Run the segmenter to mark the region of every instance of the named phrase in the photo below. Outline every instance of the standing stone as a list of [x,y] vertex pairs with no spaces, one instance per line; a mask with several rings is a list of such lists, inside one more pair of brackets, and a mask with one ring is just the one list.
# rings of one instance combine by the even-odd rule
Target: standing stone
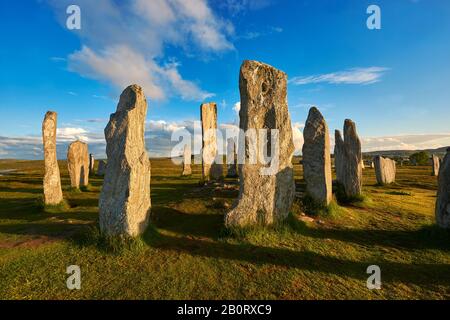
[[[246,159],[239,160],[240,191],[238,201],[230,212],[225,216],[225,222],[228,227],[252,225],[269,225],[284,220],[288,215],[293,202],[295,193],[294,174],[292,162],[294,148],[291,122],[287,102],[287,78],[286,74],[268,65],[254,61],[244,61],[241,67],[239,83],[241,100],[240,119],[240,129],[247,133],[250,128],[260,133],[260,129],[272,130],[268,134],[278,133],[277,139],[274,143],[275,147],[265,139],[255,144],[246,136],[243,142],[239,144],[239,155]],[[272,160],[266,164],[256,155],[263,153],[264,148],[269,149]],[[256,158],[256,161],[249,162],[250,158]],[[245,161],[244,165],[240,161]]]
[[69,173],[71,182],[71,187],[76,188],[80,188],[80,186],[87,186],[89,181],[89,167],[90,163],[88,149],[88,145],[80,141],[75,141],[69,145],[67,156],[67,160],[68,168]]
[[44,151],[44,160],[45,170],[43,182],[44,196],[44,205],[58,205],[63,201],[63,197],[60,178],[60,172],[57,160],[56,145],[57,117],[57,112],[48,111],[45,116],[42,126],[43,143]]
[[134,237],[142,234],[147,226],[151,207],[150,192],[150,162],[145,145],[145,123],[147,111],[147,102],[142,88],[136,85],[131,85],[124,90],[120,97],[116,113],[111,114],[109,123],[105,129],[105,136],[107,144],[106,149],[108,160],[103,186],[99,202],[100,216],[99,214],[100,229],[103,234],[110,236],[129,236]]
[[235,139],[231,138],[230,137],[227,141],[227,177],[233,178],[238,176],[237,171],[236,147]]
[[313,106],[309,112],[303,133],[304,139],[303,152],[303,172],[306,183],[306,193],[317,203],[323,206],[328,206],[332,199],[332,180],[329,130],[326,122],[319,110]]
[[201,112],[202,134],[202,176],[204,181],[207,182],[211,180],[219,180],[223,175],[223,168],[221,160],[218,164],[217,139],[217,107],[216,103],[205,103],[200,106]]
[[390,184],[395,182],[396,174],[396,162],[393,160],[379,156],[377,156],[374,160],[375,166],[376,176],[378,184],[382,185],[385,184]]
[[106,171],[107,164],[105,160],[100,160],[98,163],[97,173],[95,173],[99,176],[104,176]]
[[89,172],[90,174],[94,174],[95,160],[94,156],[92,155],[94,154],[90,154],[89,157]]
[[436,218],[436,222],[438,226],[443,228],[450,229],[450,148],[448,147],[446,155],[441,163],[438,181],[438,188],[436,205],[435,214]]
[[339,130],[335,130],[335,145],[334,152],[335,164],[336,180],[340,183],[342,184],[344,180],[344,158],[343,160],[344,154],[344,141],[342,137],[341,133]]
[[432,162],[433,176],[437,176],[439,175],[440,165],[441,162],[439,157],[434,155],[432,155]]
[[362,194],[362,171],[364,164],[362,156],[361,143],[356,131],[356,125],[352,120],[346,119],[344,125],[344,139],[343,139],[339,130],[335,130],[335,144],[336,172],[337,182],[343,186],[345,193],[348,197],[353,197]]
[[183,155],[183,169],[182,176],[188,176],[192,174],[191,163],[191,147],[190,145],[186,145],[184,146]]
[[344,187],[345,192],[348,197],[354,197],[362,194],[362,151],[361,142],[356,131],[356,124],[352,120],[346,119],[344,125],[344,162],[343,166],[344,170],[343,179],[342,183]]

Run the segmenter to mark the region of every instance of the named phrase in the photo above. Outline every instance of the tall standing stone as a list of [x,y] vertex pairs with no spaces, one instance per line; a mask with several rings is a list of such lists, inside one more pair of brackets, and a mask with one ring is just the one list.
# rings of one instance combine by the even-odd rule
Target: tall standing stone
[[80,141],[75,141],[69,145],[68,149],[67,158],[67,162],[69,174],[71,182],[71,187],[75,188],[79,188],[81,186],[87,186],[89,182],[89,169],[90,163],[88,149],[88,145]]
[[186,145],[184,146],[183,155],[183,169],[182,176],[188,176],[192,174],[191,163],[191,147],[190,145]]
[[58,205],[63,201],[63,197],[60,178],[60,172],[57,160],[56,145],[57,117],[57,112],[48,111],[45,116],[42,126],[42,130],[44,154],[44,161],[45,169],[43,182],[44,196],[44,205]]
[[335,130],[335,146],[334,151],[335,165],[336,179],[338,182],[342,184],[344,180],[343,175],[344,177],[344,158],[343,160],[344,154],[344,141],[342,137],[341,133],[339,130]]
[[440,165],[441,161],[439,157],[435,155],[432,155],[432,172],[433,176],[437,176],[439,175]]
[[362,148],[360,140],[356,130],[356,125],[351,119],[346,119],[344,125],[344,161],[343,165],[344,169],[343,184],[345,192],[348,197],[354,197],[362,194]]
[[94,174],[95,163],[95,159],[92,153],[91,155],[90,153],[89,158],[89,174]]
[[[287,217],[292,205],[295,193],[294,174],[292,162],[294,148],[291,122],[287,102],[287,78],[286,74],[268,65],[254,61],[244,61],[241,67],[239,83],[241,100],[240,119],[240,128],[247,134],[250,128],[259,132],[263,129],[270,130],[270,136],[278,134],[274,149],[271,140],[269,144],[266,139],[252,145],[252,140],[247,137],[239,145],[239,152],[245,159],[239,161],[240,191],[238,201],[230,212],[226,214],[225,222],[228,227],[262,224],[269,225],[283,220]],[[252,162],[248,160],[261,152],[266,148],[270,150],[271,160],[268,164],[256,157],[257,161]]]
[[396,174],[396,163],[395,161],[388,158],[384,158],[380,156],[376,156],[374,160],[376,175],[377,182],[381,185],[394,183],[395,182]]
[[303,155],[303,172],[306,183],[306,190],[308,195],[317,203],[324,206],[329,205],[332,199],[332,176],[331,169],[330,140],[328,126],[320,111],[316,108],[312,107],[309,112],[303,133],[304,141],[302,153]]
[[200,106],[201,112],[202,134],[202,176],[204,181],[217,180],[223,176],[223,168],[221,160],[218,164],[217,137],[217,107],[216,103],[205,103]]
[[226,155],[227,163],[227,177],[232,177],[230,178],[236,177],[238,176],[237,169],[236,147],[235,139],[231,138],[227,139],[227,157]]
[[443,228],[450,229],[450,148],[448,148],[446,155],[441,163],[438,181],[438,188],[436,206],[435,210],[436,222],[438,226]]
[[95,173],[99,176],[104,176],[106,171],[107,164],[105,160],[99,160],[98,164],[97,173]]
[[147,102],[142,88],[136,85],[131,85],[124,90],[120,97],[116,112],[111,114],[109,123],[105,129],[105,136],[107,144],[106,149],[108,160],[103,186],[99,202],[100,213],[99,218],[101,233],[110,236],[137,236],[143,233],[148,223],[151,206],[150,193],[150,163],[145,144],[145,123],[147,111]]
[[335,130],[335,152],[336,172],[337,182],[343,186],[346,196],[351,197],[360,195],[362,192],[362,171],[364,164],[362,156],[362,149],[361,142],[356,131],[356,125],[352,120],[346,119],[344,125],[344,137],[343,139],[339,130]]

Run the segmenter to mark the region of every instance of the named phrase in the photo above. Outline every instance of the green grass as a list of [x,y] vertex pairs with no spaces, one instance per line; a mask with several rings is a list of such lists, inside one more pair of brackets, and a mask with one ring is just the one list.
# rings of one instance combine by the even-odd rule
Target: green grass
[[[140,239],[104,239],[97,230],[98,198],[103,178],[92,176],[88,192],[76,192],[67,188],[70,184],[65,163],[60,163],[64,196],[69,207],[57,212],[45,212],[39,204],[42,191],[42,161],[0,161],[0,169],[18,169],[0,179],[0,299],[450,299],[450,233],[434,227],[434,204],[436,200],[436,177],[431,177],[429,167],[402,167],[398,169],[397,184],[377,187],[373,169],[364,170],[364,194],[371,203],[358,206],[353,203],[336,205],[337,214],[322,214],[307,221],[303,219],[301,205],[296,203],[287,222],[271,227],[260,227],[233,233],[223,228],[224,215],[238,195],[238,190],[219,190],[213,185],[199,186],[201,166],[194,164],[192,177],[180,178],[181,168],[164,159],[153,159],[152,164],[152,210],[151,225]],[[380,265],[382,273],[382,290],[372,292],[366,288],[366,267],[372,264]],[[82,272],[82,290],[70,292],[66,287],[66,266],[78,264]],[[298,192],[304,190],[301,167],[297,161],[294,167]],[[225,179],[226,184],[236,183],[236,179]]]

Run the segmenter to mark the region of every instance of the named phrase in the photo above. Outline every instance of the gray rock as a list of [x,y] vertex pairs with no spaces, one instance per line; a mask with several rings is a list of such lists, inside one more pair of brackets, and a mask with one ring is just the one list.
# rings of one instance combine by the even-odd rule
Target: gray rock
[[275,141],[275,148],[270,147],[270,154],[272,158],[271,162],[261,161],[250,162],[248,159],[255,156],[254,150],[263,152],[257,148],[269,147],[271,143],[252,144],[249,138],[239,145],[239,154],[245,157],[245,165],[239,160],[240,191],[238,200],[231,211],[226,214],[225,221],[227,227],[253,225],[269,225],[284,220],[288,215],[294,199],[295,193],[294,175],[292,161],[294,150],[291,122],[287,102],[287,78],[286,74],[268,65],[254,61],[244,61],[241,67],[239,84],[241,98],[240,121],[240,128],[247,133],[249,129],[278,129],[278,145]]
[[107,163],[105,160],[99,160],[98,164],[97,173],[95,173],[99,176],[104,176],[106,171]]
[[328,206],[332,199],[332,182],[329,132],[327,124],[321,113],[316,107],[310,109],[303,133],[304,141],[302,153],[303,155],[303,172],[306,185],[307,194],[317,203],[324,206]]
[[95,159],[92,153],[91,155],[90,153],[89,158],[89,172],[90,174],[94,174],[95,172],[94,173],[95,165]]
[[230,138],[228,139],[227,140],[227,158],[226,156],[227,162],[227,177],[229,177],[233,178],[238,176],[237,169],[236,145],[234,138]]
[[344,126],[344,161],[343,165],[344,171],[342,184],[343,184],[346,195],[350,197],[357,196],[362,194],[362,151],[361,142],[356,131],[356,124],[352,120],[346,119]]
[[336,181],[344,187],[345,194],[349,197],[360,195],[362,192],[362,170],[364,166],[361,143],[356,131],[356,125],[352,120],[346,119],[344,125],[344,140],[342,137],[340,131],[336,130],[335,135],[335,150],[336,172]]
[[205,103],[200,106],[201,112],[202,134],[202,177],[205,182],[212,180],[219,180],[223,175],[223,167],[218,160],[217,141],[217,108],[216,103]]
[[57,112],[48,111],[45,116],[42,126],[43,145],[44,153],[44,177],[43,181],[44,197],[44,204],[49,205],[58,205],[63,201],[63,197],[60,178],[60,172],[57,160],[56,146]]
[[339,130],[335,130],[335,146],[334,151],[335,165],[336,179],[338,182],[342,184],[344,180],[343,175],[344,177],[344,158],[343,160],[344,154],[344,141],[342,137],[341,133]]
[[188,176],[192,174],[191,163],[191,146],[189,145],[185,145],[183,152],[183,169],[182,176]]
[[129,236],[134,237],[143,233],[147,225],[151,208],[150,191],[150,177],[151,171],[150,162],[145,145],[145,123],[147,111],[147,102],[142,88],[135,84],[126,88],[121,95],[116,112],[110,116],[110,120],[105,130],[105,135],[107,144],[106,151],[108,158],[104,182],[100,197],[99,204],[100,213],[99,217],[100,223],[100,229],[103,234],[110,236]]
[[441,165],[440,170],[438,181],[438,188],[436,206],[435,212],[436,222],[439,227],[443,228],[450,229],[450,148],[448,148],[446,155],[443,160]]
[[441,161],[439,157],[435,155],[432,155],[432,172],[433,176],[437,176],[439,175],[440,165]]
[[68,171],[70,176],[71,183],[71,187],[75,188],[79,188],[81,186],[87,186],[89,182],[89,170],[90,162],[88,150],[88,145],[80,141],[75,141],[69,145],[68,149],[67,158]]
[[374,160],[376,175],[377,180],[378,184],[390,184],[395,182],[396,174],[396,162],[393,160],[379,156],[377,156]]

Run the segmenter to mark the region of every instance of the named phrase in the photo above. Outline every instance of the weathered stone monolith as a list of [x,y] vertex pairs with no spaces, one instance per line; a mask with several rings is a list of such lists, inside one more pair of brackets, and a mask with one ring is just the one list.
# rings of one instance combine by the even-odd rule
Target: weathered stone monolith
[[438,181],[438,188],[436,205],[435,212],[436,222],[438,226],[443,228],[450,229],[450,148],[448,148],[446,155],[443,160],[440,167],[440,171]]
[[382,185],[383,184],[390,184],[395,182],[396,174],[396,163],[395,161],[388,158],[384,158],[380,156],[376,156],[374,160],[376,175],[376,177],[378,184]]
[[87,186],[89,182],[89,168],[90,162],[88,150],[88,145],[80,141],[75,141],[69,145],[67,155],[67,162],[71,183],[71,187],[76,188],[80,188],[80,186]]
[[[283,220],[287,217],[293,203],[295,192],[294,175],[292,161],[294,150],[291,122],[287,102],[287,78],[286,74],[268,65],[254,61],[244,61],[241,67],[239,84],[241,101],[240,118],[240,127],[246,134],[252,131],[256,131],[257,143],[247,137],[239,145],[239,163],[240,191],[238,201],[230,212],[226,214],[225,222],[228,227],[255,225],[269,225]],[[266,148],[270,159],[262,160],[257,154],[263,154]],[[270,138],[269,143],[266,138]]]
[[91,155],[90,153],[89,158],[89,172],[90,174],[94,174],[95,163],[95,159],[92,153]]
[[334,153],[335,165],[336,179],[339,183],[343,183],[344,167],[344,141],[342,137],[341,133],[339,130],[335,130],[335,144]]
[[200,106],[201,112],[202,134],[202,173],[203,181],[207,182],[211,180],[219,180],[223,175],[223,167],[222,162],[216,160],[219,160],[217,148],[217,107],[216,103],[205,103]]
[[227,177],[233,178],[238,176],[237,169],[237,164],[236,145],[235,140],[234,138],[230,138],[228,139],[227,140],[227,154],[226,158],[227,162]]
[[441,161],[439,157],[435,155],[432,155],[432,172],[433,176],[437,176],[439,175],[440,165]]
[[356,131],[356,125],[352,120],[346,119],[344,125],[344,137],[343,139],[339,130],[335,130],[335,148],[336,174],[337,181],[344,189],[346,196],[350,197],[359,196],[362,192],[362,171],[364,164],[362,156],[361,143]]
[[150,163],[145,144],[145,123],[147,111],[147,102],[142,88],[136,85],[131,85],[124,90],[120,97],[116,112],[111,114],[109,123],[105,129],[105,136],[107,144],[106,149],[108,160],[104,181],[99,203],[100,215],[100,229],[103,234],[110,236],[129,236],[134,237],[142,234],[147,226],[151,207],[150,192]]
[[306,185],[307,195],[311,197],[318,204],[324,206],[328,206],[332,199],[332,180],[331,167],[330,144],[329,130],[326,122],[319,110],[314,107],[310,109],[303,133],[304,138],[303,151],[303,172]]
[[182,176],[188,176],[192,174],[191,163],[191,147],[190,145],[186,145],[184,146],[183,155],[183,169]]
[[343,181],[342,182],[345,192],[348,197],[354,197],[362,194],[362,150],[361,143],[356,130],[356,125],[351,119],[346,119],[344,125],[344,161],[343,165],[344,169]]
[[44,177],[43,181],[44,197],[44,205],[58,205],[63,201],[63,197],[60,178],[60,172],[57,160],[56,145],[57,117],[57,112],[48,111],[45,116],[42,126],[44,161]]
[[99,160],[98,165],[97,172],[95,173],[99,176],[104,176],[105,174],[106,169],[107,165],[106,161],[104,160]]

